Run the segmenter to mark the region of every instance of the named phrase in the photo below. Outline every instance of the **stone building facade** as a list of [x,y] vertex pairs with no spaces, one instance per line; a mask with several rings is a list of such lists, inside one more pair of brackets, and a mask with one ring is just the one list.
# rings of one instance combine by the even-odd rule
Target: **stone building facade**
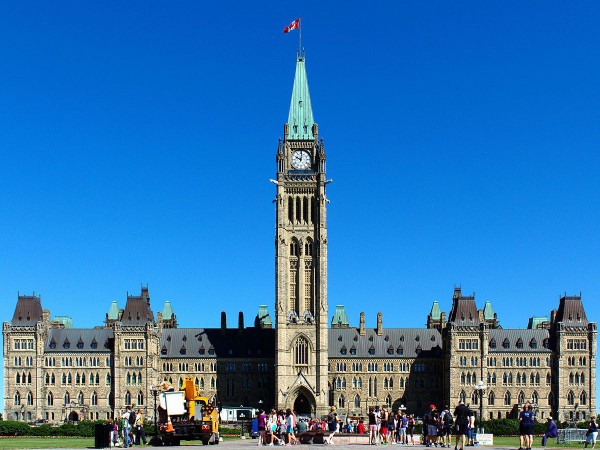
[[177,387],[190,375],[202,393],[220,404],[293,408],[299,413],[322,415],[333,404],[343,414],[363,416],[371,405],[385,404],[421,415],[430,404],[445,405],[463,400],[486,418],[512,417],[523,403],[534,403],[541,418],[551,414],[562,419],[585,419],[596,412],[596,324],[587,319],[580,296],[564,296],[548,317],[531,318],[526,328],[504,330],[489,301],[479,310],[473,296],[465,296],[455,287],[448,315],[435,300],[423,328],[384,328],[382,312],[377,314],[377,328],[366,328],[364,312],[360,315],[358,328],[351,325],[343,306],[337,306],[329,323],[327,292],[327,213],[325,148],[313,116],[303,55],[298,57],[288,120],[276,152],[276,206],[274,323],[266,305],[260,305],[252,326],[246,326],[241,312],[236,326],[228,327],[226,313],[222,313],[220,328],[180,328],[172,305],[167,300],[162,311],[154,314],[147,286],[138,296],[127,295],[124,308],[112,302],[101,326],[75,329],[68,317],[54,316],[42,307],[41,296],[18,296],[12,320],[3,324],[4,383],[4,409],[6,419],[59,421],[110,418],[121,412],[126,405],[136,405],[150,414],[154,407],[153,386],[163,379]]

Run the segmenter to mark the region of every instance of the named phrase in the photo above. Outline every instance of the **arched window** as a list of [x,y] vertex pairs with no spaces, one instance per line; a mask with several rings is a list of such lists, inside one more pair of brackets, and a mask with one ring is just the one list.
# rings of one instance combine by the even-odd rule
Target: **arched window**
[[14,395],[14,405],[20,405],[21,401],[20,394],[21,393],[17,392]]
[[125,393],[124,400],[125,405],[131,405],[131,393],[128,391]]
[[360,376],[358,379],[358,389],[362,389],[362,379]]
[[459,397],[459,402],[467,403],[466,402],[466,394],[464,390],[460,392]]
[[202,391],[204,388],[204,379],[202,378],[200,378],[199,383],[199,387]]
[[583,391],[580,395],[580,404],[583,405],[587,405],[587,395],[585,391]]
[[569,384],[573,384],[574,382],[574,375],[575,374],[571,373],[569,375]]
[[535,338],[532,338],[529,345],[531,347],[529,348],[536,349],[537,347],[537,340],[536,342]]
[[53,402],[54,400],[52,392],[48,392],[47,397],[47,406],[53,406]]
[[344,408],[345,406],[345,398],[343,394],[338,398],[338,407],[340,408]]
[[290,256],[294,256],[295,257],[299,256],[298,246],[298,242],[296,239],[292,239],[292,241],[290,244]]
[[84,397],[83,392],[80,391],[77,398],[77,403],[82,404],[84,403]]
[[490,391],[489,395],[488,393],[488,404],[491,406],[493,406],[495,402],[495,395],[493,391]]
[[525,403],[525,396],[523,392],[524,391],[520,391],[518,395],[518,403],[521,405]]
[[137,396],[137,405],[144,405],[144,396],[143,392],[140,391]]
[[537,405],[539,401],[539,397],[537,392],[535,391],[534,391],[531,398],[531,402],[536,405]]
[[296,341],[294,346],[295,366],[308,366],[309,362],[308,355],[309,348],[308,341],[303,337],[299,337]]
[[567,404],[570,405],[574,405],[575,401],[575,397],[573,392],[571,391],[570,390],[567,396]]
[[64,404],[66,405],[70,403],[70,396],[68,392],[66,392],[64,396]]
[[508,339],[509,338],[505,338],[502,345],[504,347],[502,348],[508,349],[510,347],[510,343]]
[[369,393],[369,397],[373,397],[373,382],[371,377],[369,377],[369,387],[368,391]]
[[360,408],[361,406],[360,397],[357,393],[354,398],[354,407],[356,408]]
[[90,401],[92,406],[97,406],[98,404],[98,397],[96,392],[93,392],[91,396],[91,400]]
[[308,238],[305,244],[305,255],[308,256],[312,256],[313,254],[313,248],[312,241],[309,239]]
[[26,403],[28,406],[32,406],[33,404],[33,395],[30,390],[27,394]]
[[496,341],[494,338],[492,338],[489,343],[489,348],[492,349],[496,349],[497,346]]
[[517,350],[518,349],[523,349],[523,340],[520,338],[519,338],[516,343]]
[[511,404],[511,397],[510,392],[507,391],[504,396],[504,405],[506,406],[510,406]]
[[479,396],[477,392],[475,391],[473,391],[471,397],[471,403],[474,405],[478,405]]

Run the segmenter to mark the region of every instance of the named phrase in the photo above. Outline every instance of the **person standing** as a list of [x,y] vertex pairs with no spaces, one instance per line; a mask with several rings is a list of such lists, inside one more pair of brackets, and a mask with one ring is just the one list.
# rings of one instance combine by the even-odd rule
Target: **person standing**
[[523,409],[519,415],[519,437],[520,449],[530,450],[532,445],[533,426],[534,422],[534,416],[531,405],[527,406],[523,406]]
[[454,423],[453,417],[449,410],[449,406],[447,404],[445,408],[440,417],[442,425],[442,430],[441,434],[442,438],[442,446],[448,448],[451,446],[452,434],[452,427]]
[[130,419],[131,411],[128,405],[125,412],[122,416],[122,422],[123,444],[124,448],[128,448],[132,444],[131,439],[131,430],[132,428],[130,423]]
[[[408,419],[407,424],[407,436],[410,436],[410,441],[411,445],[415,445],[414,440],[414,433],[415,421],[414,416],[415,415],[411,414]],[[406,441],[407,445],[408,445],[408,440]]]
[[[455,422],[455,450],[463,450],[465,443],[465,437],[468,433],[469,417],[469,408],[460,400],[454,412]],[[461,445],[458,447],[460,439]]]
[[468,446],[474,446],[475,444],[475,416],[474,412],[470,409],[470,405],[466,405],[469,409],[469,414],[468,419],[469,417],[468,434]]
[[370,407],[369,410],[368,418],[369,422],[368,421],[369,427],[369,439],[370,445],[377,445],[377,417],[375,413],[374,407]]
[[139,446],[142,441],[145,446],[147,443],[144,428],[144,420],[141,409],[138,410],[135,420],[135,444]]
[[597,437],[598,435],[598,428],[596,423],[595,418],[592,418],[590,424],[586,433],[586,440],[584,448],[586,448],[590,444],[592,445],[592,449],[595,449]]

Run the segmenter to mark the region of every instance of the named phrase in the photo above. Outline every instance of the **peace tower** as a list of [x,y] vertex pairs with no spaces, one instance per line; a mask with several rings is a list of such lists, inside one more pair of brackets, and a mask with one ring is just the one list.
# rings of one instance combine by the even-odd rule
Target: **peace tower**
[[276,228],[275,256],[276,260],[276,302],[275,306],[276,322],[276,401],[278,405],[295,409],[299,413],[324,413],[328,405],[327,370],[328,359],[327,250],[325,149],[322,141],[318,136],[318,126],[314,121],[307,79],[304,54],[298,54],[296,64],[296,69],[288,120],[284,127],[284,139],[279,141],[276,159],[277,163]]

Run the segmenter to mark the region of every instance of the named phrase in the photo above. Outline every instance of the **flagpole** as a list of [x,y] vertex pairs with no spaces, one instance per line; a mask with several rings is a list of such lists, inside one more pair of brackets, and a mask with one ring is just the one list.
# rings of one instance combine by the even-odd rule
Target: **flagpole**
[[299,22],[299,56],[303,58],[302,40],[302,20],[300,17]]

